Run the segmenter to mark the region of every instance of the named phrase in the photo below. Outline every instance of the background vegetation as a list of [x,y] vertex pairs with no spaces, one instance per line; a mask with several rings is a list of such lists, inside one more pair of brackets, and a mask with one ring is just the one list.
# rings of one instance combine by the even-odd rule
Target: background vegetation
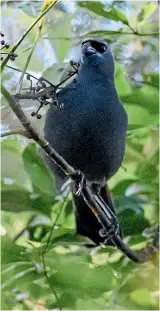
[[[157,257],[141,265],[136,264],[124,257],[122,253],[111,247],[102,247],[88,248],[84,246],[85,238],[76,236],[71,198],[64,193],[57,194],[51,174],[42,161],[39,150],[34,143],[19,135],[11,135],[3,138],[1,143],[2,159],[2,222],[1,226],[2,244],[2,310],[47,310],[54,309],[109,310],[158,310],[158,261]],[[57,82],[64,73],[70,59],[78,60],[80,41],[86,37],[101,37],[111,44],[116,62],[116,72],[115,77],[118,94],[128,114],[129,122],[126,153],[123,165],[109,183],[115,202],[117,212],[126,241],[137,251],[150,241],[154,227],[158,220],[158,65],[158,5],[156,1],[60,1],[46,14],[41,31],[37,37],[38,31],[37,24],[28,34],[15,52],[19,55],[14,62],[9,61],[3,71],[2,83],[12,94],[18,92],[21,73],[8,67],[10,66],[23,71],[26,66],[28,71],[38,77],[42,76],[53,83]],[[2,26],[6,42],[12,46],[40,14],[44,3],[40,1],[1,1],[3,19]],[[9,131],[19,131],[21,126],[11,111],[6,101],[2,97],[2,122],[1,129],[3,134]],[[22,106],[28,117],[35,109],[37,102],[22,100]],[[45,109],[43,109],[43,117],[39,120],[32,118],[34,125],[42,134],[45,115]],[[29,85],[25,77],[23,84],[23,88]]]

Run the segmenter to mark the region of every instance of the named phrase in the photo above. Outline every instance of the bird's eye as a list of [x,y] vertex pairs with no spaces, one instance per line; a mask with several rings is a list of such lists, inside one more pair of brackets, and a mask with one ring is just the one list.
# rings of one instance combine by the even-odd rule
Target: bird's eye
[[102,54],[106,51],[107,47],[108,46],[103,43],[96,41],[91,41],[91,46],[98,52]]
[[101,53],[104,53],[106,51],[107,47],[105,45],[101,45],[101,49],[100,47]]

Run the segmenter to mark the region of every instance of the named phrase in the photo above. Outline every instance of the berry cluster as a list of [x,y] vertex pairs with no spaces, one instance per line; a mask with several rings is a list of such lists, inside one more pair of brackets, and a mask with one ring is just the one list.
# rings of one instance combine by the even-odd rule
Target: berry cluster
[[[4,57],[5,56],[2,56],[3,55],[8,55],[10,60],[14,61],[15,59],[18,55],[16,53],[12,52],[8,53],[4,52],[1,52],[1,56],[1,61],[3,61]],[[6,43],[4,39],[3,39],[0,41],[1,45],[1,51],[5,48],[8,49],[10,47],[8,43]],[[0,36],[3,38],[4,36],[5,35],[1,32],[0,31]]]

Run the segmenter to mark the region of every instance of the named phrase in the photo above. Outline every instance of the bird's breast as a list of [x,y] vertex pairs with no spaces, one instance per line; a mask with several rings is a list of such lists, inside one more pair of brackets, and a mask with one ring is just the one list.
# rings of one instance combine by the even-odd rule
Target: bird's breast
[[51,144],[70,164],[79,169],[82,170],[88,179],[93,180],[103,178],[105,175],[108,180],[116,172],[121,164],[124,155],[126,128],[127,123],[126,114],[121,104],[115,101],[111,97],[107,97],[104,91],[96,91],[87,91],[87,85],[86,87],[86,91],[82,92],[81,89],[70,89],[59,97],[59,101],[64,103],[64,108],[61,110],[51,111],[52,109],[48,112],[46,123],[45,137],[48,139]]

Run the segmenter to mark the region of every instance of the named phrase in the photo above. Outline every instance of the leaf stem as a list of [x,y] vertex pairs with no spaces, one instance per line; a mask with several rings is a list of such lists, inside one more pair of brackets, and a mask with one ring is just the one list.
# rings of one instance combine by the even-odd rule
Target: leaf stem
[[27,138],[31,139],[32,138],[27,131],[23,130],[12,130],[14,131],[10,131],[3,133],[0,134],[0,137],[5,137],[13,135],[21,135]]

